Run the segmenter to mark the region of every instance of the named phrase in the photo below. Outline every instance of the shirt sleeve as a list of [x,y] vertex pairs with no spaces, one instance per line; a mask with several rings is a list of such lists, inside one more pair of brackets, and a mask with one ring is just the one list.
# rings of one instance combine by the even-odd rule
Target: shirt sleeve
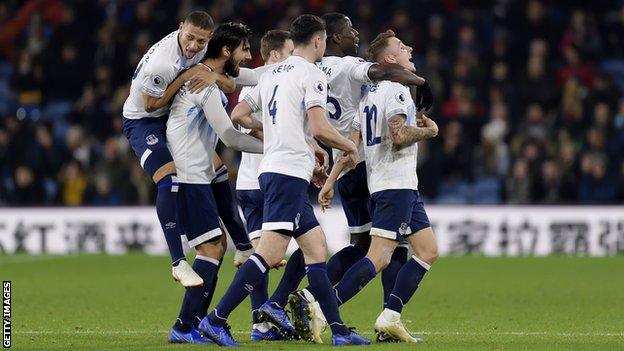
[[221,101],[220,94],[215,92],[221,92],[212,85],[202,99],[201,107],[210,125],[227,147],[244,152],[258,153],[262,153],[263,149],[263,143],[259,140],[249,135],[240,132],[235,129]]
[[410,94],[408,89],[404,86],[400,84],[396,83],[392,83],[391,88],[392,89],[388,89],[386,96],[386,109],[385,107],[386,115],[383,117],[387,119],[395,115],[403,115],[408,116],[408,109],[410,101]]
[[356,57],[347,57],[343,60],[347,66],[346,69],[348,73],[349,78],[363,84],[368,84],[372,83],[372,82],[368,75],[368,72],[373,63],[365,61],[364,59]]
[[259,75],[257,74],[255,70],[247,68],[241,67],[239,71],[239,75],[235,78],[235,82],[237,85],[248,86],[252,86],[257,84]]
[[262,103],[261,101],[260,88],[260,84],[258,84],[246,94],[243,98],[250,106],[253,112],[257,112],[261,110]]
[[304,101],[306,110],[316,106],[319,106],[326,110],[327,96],[327,80],[325,74],[314,65],[313,68],[309,69],[307,77],[303,77],[304,81]]
[[142,82],[141,89],[142,92],[150,96],[158,98],[162,97],[167,87],[175,78],[177,74],[173,68],[160,64],[154,64],[145,66],[145,74]]

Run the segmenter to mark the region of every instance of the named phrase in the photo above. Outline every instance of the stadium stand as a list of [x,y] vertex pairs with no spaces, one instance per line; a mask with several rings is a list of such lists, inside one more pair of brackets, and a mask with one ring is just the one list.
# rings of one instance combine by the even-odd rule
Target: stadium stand
[[[428,114],[440,124],[440,137],[420,144],[419,166],[420,190],[429,203],[459,204],[592,203],[609,204],[624,201],[624,6],[616,1],[476,1],[469,7],[456,0],[435,1],[309,0],[295,4],[279,0],[280,6],[264,1],[167,1],[163,0],[115,1],[8,0],[0,3],[0,204],[7,206],[153,204],[153,185],[143,174],[121,132],[121,109],[135,65],[150,45],[177,27],[180,18],[191,9],[207,9],[217,23],[227,20],[243,20],[255,30],[254,66],[259,65],[258,42],[262,33],[273,28],[286,28],[291,19],[302,12],[321,13],[337,10],[349,14],[360,34],[362,54],[375,34],[389,28],[395,30],[406,43],[414,47],[416,65],[420,74],[428,79],[435,92],[436,103]],[[239,155],[227,150],[223,156],[234,178]]]

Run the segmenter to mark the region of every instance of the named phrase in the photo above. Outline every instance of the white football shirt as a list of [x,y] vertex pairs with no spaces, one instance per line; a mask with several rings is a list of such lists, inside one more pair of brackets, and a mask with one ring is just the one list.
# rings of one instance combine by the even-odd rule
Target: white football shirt
[[[195,184],[210,184],[215,177],[215,170],[212,163],[214,151],[218,142],[218,136],[212,127],[213,119],[217,113],[226,114],[221,93],[217,86],[213,84],[199,93],[191,93],[187,91],[187,85],[183,86],[173,100],[167,123],[167,144],[175,163],[179,182]],[[204,111],[212,111],[206,116]]]
[[379,191],[393,189],[409,189],[418,190],[418,180],[416,171],[417,165],[417,144],[399,149],[393,145],[392,140],[389,134],[388,119],[395,115],[406,115],[406,125],[415,126],[416,109],[408,88],[398,83],[387,81],[383,81],[376,84],[372,84],[365,91],[359,106],[358,117],[354,121],[353,127],[361,130],[362,142],[364,149],[367,172],[368,187],[371,194]]
[[244,98],[250,105],[255,112],[262,110],[262,116],[264,139],[264,155],[259,167],[259,174],[268,172],[277,173],[300,178],[310,182],[315,164],[313,151],[308,144],[312,138],[307,125],[307,110],[316,106],[326,109],[327,93],[327,81],[324,73],[313,64],[299,56],[291,56],[261,75],[258,85],[248,94]]
[[[359,104],[363,90],[367,85],[372,83],[368,75],[368,72],[373,63],[368,62],[361,58],[350,56],[341,57],[333,56],[326,56],[316,65],[327,75],[328,85],[328,96],[327,107],[329,120],[342,136],[348,137],[352,130],[352,123],[357,114]],[[343,152],[333,148],[333,157],[334,163]],[[358,152],[360,160],[364,160],[363,148],[360,145]],[[346,172],[344,170],[338,178],[342,177]]]
[[133,75],[129,96],[126,100],[123,107],[123,117],[130,119],[138,119],[148,117],[159,117],[167,114],[169,110],[169,106],[164,106],[150,113],[146,112],[143,105],[142,93],[158,98],[162,97],[168,85],[173,82],[180,72],[200,62],[204,56],[206,48],[198,53],[191,59],[186,59],[180,49],[178,41],[178,35],[179,31],[176,30],[168,35],[152,46],[142,58],[137,67]]
[[[241,160],[238,171],[236,185],[236,190],[260,190],[258,179],[258,171],[260,163],[263,157],[263,154],[255,154],[242,152]],[[239,101],[244,100],[244,97],[252,91],[252,87],[245,86],[241,90],[239,97]],[[255,112],[251,115],[258,120],[262,120],[262,116],[260,112]],[[249,133],[251,130],[241,127],[241,132],[245,133]]]

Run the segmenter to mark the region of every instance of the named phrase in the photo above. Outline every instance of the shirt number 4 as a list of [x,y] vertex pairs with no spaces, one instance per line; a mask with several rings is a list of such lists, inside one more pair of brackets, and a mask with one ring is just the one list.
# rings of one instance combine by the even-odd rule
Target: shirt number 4
[[272,96],[268,104],[268,112],[272,119],[272,124],[276,124],[277,103],[275,100],[276,93],[279,86],[280,85],[276,85],[273,90]]

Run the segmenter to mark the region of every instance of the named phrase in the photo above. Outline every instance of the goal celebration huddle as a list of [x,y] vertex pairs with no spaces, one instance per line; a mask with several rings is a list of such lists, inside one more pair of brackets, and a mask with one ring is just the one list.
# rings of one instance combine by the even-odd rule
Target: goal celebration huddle
[[[230,313],[249,296],[252,308],[250,321],[251,341],[302,339],[321,344],[324,330],[332,331],[332,345],[367,345],[372,342],[344,323],[339,309],[379,274],[383,287],[383,303],[370,311],[370,324],[377,342],[423,342],[421,338],[410,333],[403,324],[400,315],[437,259],[437,243],[418,189],[417,164],[418,142],[438,136],[438,125],[424,113],[432,106],[433,97],[426,77],[419,76],[412,60],[412,48],[400,40],[401,34],[389,30],[378,34],[368,46],[365,57],[358,57],[359,33],[345,14],[301,15],[292,22],[288,31],[274,29],[262,34],[260,52],[265,65],[252,69],[241,67],[252,58],[250,47],[252,29],[243,23],[229,22],[216,25],[208,13],[197,11],[189,13],[177,29],[157,42],[144,55],[133,74],[130,92],[123,108],[123,130],[141,166],[157,187],[156,211],[172,258],[172,276],[185,287],[178,316],[171,316],[172,325],[167,338],[170,343],[216,344],[220,346],[240,346],[227,323]],[[316,217],[307,191],[310,183],[319,188],[318,202],[323,210],[331,206],[335,190],[340,196],[352,243],[329,258],[325,235]],[[219,140],[228,148],[242,152],[234,199],[229,188],[227,170],[216,151]],[[218,276],[226,249],[228,234],[237,248],[233,263],[239,268],[233,278]],[[271,268],[284,267],[284,273],[274,292],[267,289]],[[242,86],[238,103],[228,115],[226,94],[232,92]],[[192,266],[187,262],[184,254],[182,235],[196,252]],[[293,238],[299,247],[285,260],[286,249]],[[228,287],[223,297],[214,294],[217,282]],[[247,228],[240,226],[234,203],[240,207]],[[308,286],[298,289],[305,277]]]

